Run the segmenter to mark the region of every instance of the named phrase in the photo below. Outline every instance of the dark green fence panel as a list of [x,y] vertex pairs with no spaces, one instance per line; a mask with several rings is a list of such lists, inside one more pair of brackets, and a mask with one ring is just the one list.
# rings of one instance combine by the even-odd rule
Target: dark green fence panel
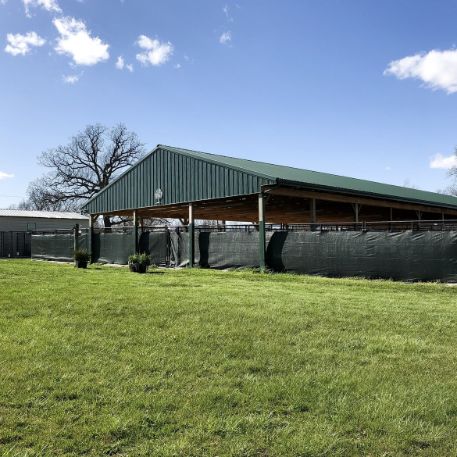
[[126,265],[128,262],[128,258],[134,251],[134,234],[132,229],[127,232],[99,233],[94,233],[92,245],[93,253],[93,261],[95,262]]
[[74,237],[73,233],[60,234],[56,234],[33,234],[31,244],[32,258],[37,259],[64,261],[70,262],[73,260],[74,242]]
[[165,266],[169,264],[169,235],[168,231],[161,232],[147,231],[139,234],[139,246],[138,251],[142,253],[146,253],[150,255],[152,265]]
[[359,276],[369,278],[378,278],[415,281],[420,280],[457,281],[457,232],[416,232],[406,231],[401,233],[378,232],[275,232],[268,243],[267,254],[267,261],[270,268],[276,271],[285,271],[335,277]]
[[5,258],[31,257],[31,234],[28,232],[13,232],[10,231],[6,232],[0,232],[0,257]]
[[259,236],[258,232],[201,232],[198,238],[199,250],[200,254],[199,263],[201,267],[224,268],[249,267],[259,267]]
[[[285,271],[335,277],[348,277],[353,276],[417,281],[426,280],[457,281],[457,231],[447,231],[361,232],[354,231],[328,232],[298,232],[277,231],[267,233],[267,266],[274,271]],[[220,268],[243,267],[258,267],[258,232],[215,232],[195,231],[195,264],[203,267]],[[139,234],[139,251],[150,253],[152,263],[159,265],[187,266],[189,233],[180,231],[152,232]],[[127,264],[129,255],[134,252],[134,233],[130,231],[118,233],[93,233],[93,262]],[[32,236],[32,258],[38,258],[71,261],[73,254],[73,234],[46,234]],[[0,244],[2,254],[16,248],[18,243],[10,237],[1,236]],[[81,235],[78,240],[79,248],[87,248],[87,235]]]
[[[188,248],[189,238],[189,232],[170,232],[170,242],[171,262],[173,266],[177,267],[181,267],[188,266],[189,262],[189,252]],[[199,265],[200,261],[199,234],[200,233],[196,232],[194,238],[194,264]]]

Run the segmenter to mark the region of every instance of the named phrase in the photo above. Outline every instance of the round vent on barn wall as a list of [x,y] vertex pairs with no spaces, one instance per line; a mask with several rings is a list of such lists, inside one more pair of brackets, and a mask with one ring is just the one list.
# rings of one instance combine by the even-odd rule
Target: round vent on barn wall
[[163,193],[161,189],[159,188],[155,190],[154,195],[155,203],[157,204],[161,202],[163,195]]

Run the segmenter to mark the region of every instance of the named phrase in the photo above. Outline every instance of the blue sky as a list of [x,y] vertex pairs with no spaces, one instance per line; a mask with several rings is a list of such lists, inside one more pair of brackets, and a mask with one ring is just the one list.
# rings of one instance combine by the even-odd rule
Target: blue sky
[[122,121],[151,148],[160,143],[259,160],[431,190],[443,189],[450,184],[445,168],[456,163],[452,155],[457,142],[457,37],[455,25],[457,1],[285,0],[220,0],[0,0],[0,208],[23,199],[29,182],[44,173],[35,160],[41,151],[67,142],[69,138],[90,123],[99,122],[110,126]]

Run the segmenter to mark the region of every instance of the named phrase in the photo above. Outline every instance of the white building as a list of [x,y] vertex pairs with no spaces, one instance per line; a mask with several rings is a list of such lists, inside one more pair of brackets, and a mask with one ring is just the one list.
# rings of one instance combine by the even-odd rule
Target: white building
[[0,232],[11,231],[27,232],[36,231],[47,231],[72,229],[77,223],[82,228],[87,228],[89,223],[89,218],[78,213],[72,212],[36,211],[8,209],[0,209]]

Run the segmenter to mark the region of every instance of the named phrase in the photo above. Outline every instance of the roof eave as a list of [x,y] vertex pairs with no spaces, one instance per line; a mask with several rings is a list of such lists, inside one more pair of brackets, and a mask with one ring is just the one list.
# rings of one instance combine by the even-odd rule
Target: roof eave
[[287,180],[277,178],[276,181],[277,185],[285,185],[303,188],[337,192],[342,194],[351,195],[360,195],[401,202],[423,204],[440,208],[457,209],[457,205],[442,203],[438,203],[427,200],[397,197],[389,195],[372,192],[360,191],[351,190],[351,189],[307,183]]

